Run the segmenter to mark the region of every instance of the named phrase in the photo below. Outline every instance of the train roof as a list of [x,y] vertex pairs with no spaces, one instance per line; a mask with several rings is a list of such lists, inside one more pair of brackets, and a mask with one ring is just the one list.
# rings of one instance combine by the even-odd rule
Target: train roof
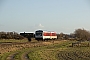
[[35,33],[33,32],[19,32],[22,33]]
[[51,31],[43,30],[35,30],[38,31],[46,32],[57,33],[55,31]]
[[35,30],[38,31],[48,31],[46,30]]

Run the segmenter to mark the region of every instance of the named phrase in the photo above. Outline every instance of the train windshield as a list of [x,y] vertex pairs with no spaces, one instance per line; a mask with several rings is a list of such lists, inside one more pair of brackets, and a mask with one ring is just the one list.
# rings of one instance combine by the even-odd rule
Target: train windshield
[[42,36],[42,32],[36,32],[36,36]]

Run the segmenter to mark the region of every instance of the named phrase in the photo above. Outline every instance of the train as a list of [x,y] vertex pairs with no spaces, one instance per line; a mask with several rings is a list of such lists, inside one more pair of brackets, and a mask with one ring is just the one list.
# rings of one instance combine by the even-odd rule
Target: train
[[35,39],[38,40],[49,40],[53,39],[53,40],[57,39],[57,35],[56,32],[52,31],[48,31],[40,30],[36,30],[35,33]]
[[30,37],[30,38],[34,38],[34,33],[32,32],[20,32],[20,35],[27,38]]

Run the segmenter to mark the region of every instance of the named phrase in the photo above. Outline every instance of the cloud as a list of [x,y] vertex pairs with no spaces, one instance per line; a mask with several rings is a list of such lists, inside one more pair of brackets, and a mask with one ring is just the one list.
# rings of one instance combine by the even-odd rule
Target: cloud
[[41,24],[39,24],[39,27],[41,28],[45,27]]
[[40,24],[36,24],[31,26],[29,26],[30,31],[32,28],[32,30],[43,29],[44,29],[45,25],[44,27],[40,22]]

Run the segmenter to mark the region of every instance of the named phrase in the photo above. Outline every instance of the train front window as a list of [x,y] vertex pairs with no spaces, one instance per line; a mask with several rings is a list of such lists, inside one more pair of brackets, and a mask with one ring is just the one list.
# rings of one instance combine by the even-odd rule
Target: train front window
[[38,33],[40,32],[36,33],[37,36],[42,36],[42,33]]

